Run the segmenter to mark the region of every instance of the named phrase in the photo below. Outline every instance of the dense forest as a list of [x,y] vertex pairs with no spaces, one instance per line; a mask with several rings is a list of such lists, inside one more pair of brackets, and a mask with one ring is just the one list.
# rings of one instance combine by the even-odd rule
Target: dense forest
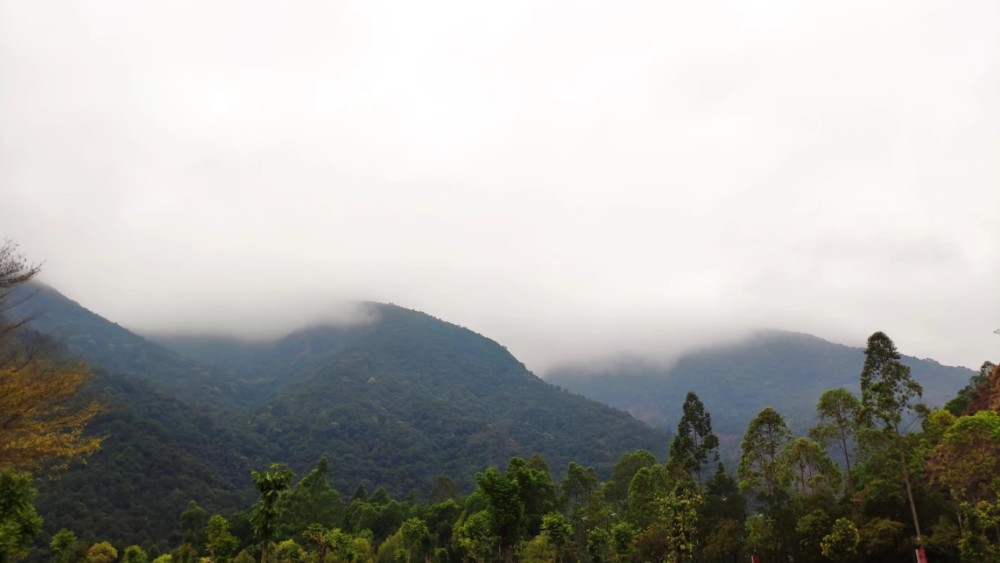
[[[93,374],[76,357],[101,359],[108,347],[85,330],[81,342],[59,341],[31,327],[42,316],[10,314],[24,301],[17,292],[38,272],[8,243],[0,249],[0,461],[0,556],[1,560],[108,561],[328,561],[357,563],[739,561],[912,561],[918,551],[933,561],[1000,561],[1000,369],[988,361],[942,409],[923,405],[923,391],[887,334],[875,332],[868,340],[855,385],[825,390],[816,397],[815,423],[798,436],[780,411],[764,405],[744,429],[737,458],[726,464],[709,410],[695,391],[676,403],[679,418],[671,436],[653,431],[622,413],[555,389],[534,378],[500,346],[461,329],[397,307],[380,309],[386,322],[356,330],[296,333],[271,347],[240,350],[216,345],[208,352],[243,358],[244,373],[196,362],[101,324],[114,342],[120,371],[100,365]],[[451,442],[461,445],[436,465],[409,449],[433,450]],[[168,390],[217,380],[215,390],[175,397]],[[155,363],[168,381],[126,376]],[[279,368],[286,376],[278,380],[246,375]],[[361,447],[383,448],[382,457],[362,456]],[[176,524],[176,535],[155,518],[154,512]],[[252,465],[234,484],[232,472]],[[94,530],[123,530],[112,538]],[[116,491],[96,501],[95,491]],[[661,463],[652,450],[667,452]]]
[[[370,492],[361,484],[346,500],[331,484],[326,458],[299,479],[283,464],[272,464],[251,474],[257,501],[234,513],[209,515],[194,498],[177,517],[184,535],[168,552],[156,544],[123,547],[122,561],[307,561],[395,562],[430,561],[737,561],[756,554],[766,561],[908,561],[918,546],[934,561],[995,561],[1000,555],[997,528],[1000,517],[996,478],[1000,471],[1000,415],[991,410],[970,411],[970,405],[989,401],[1000,378],[1000,370],[989,363],[946,408],[929,411],[914,402],[921,394],[886,335],[872,335],[861,375],[861,397],[837,388],[824,393],[817,404],[819,423],[805,436],[793,437],[779,412],[764,407],[747,428],[735,477],[719,462],[710,416],[695,393],[688,394],[666,464],[642,450],[621,456],[608,479],[601,483],[594,470],[571,462],[558,481],[542,457],[512,458],[503,470],[490,466],[475,474],[475,490],[465,496],[449,477],[440,476],[428,497],[395,499],[381,486]],[[52,558],[61,561],[113,561],[119,548],[105,542],[81,543],[74,529],[53,534],[48,547]]]

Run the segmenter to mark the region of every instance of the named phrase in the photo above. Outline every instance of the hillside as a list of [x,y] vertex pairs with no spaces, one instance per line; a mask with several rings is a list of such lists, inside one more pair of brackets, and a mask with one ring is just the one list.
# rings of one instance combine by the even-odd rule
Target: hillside
[[[644,448],[663,456],[670,438],[622,412],[561,390],[534,376],[499,344],[463,328],[414,311],[387,305],[373,305],[374,322],[354,327],[313,327],[271,342],[241,343],[228,340],[187,339],[190,357],[139,336],[87,310],[50,288],[43,288],[20,312],[38,314],[31,326],[59,341],[66,350],[87,360],[98,371],[93,391],[105,399],[109,409],[90,429],[110,436],[87,466],[76,466],[54,481],[40,481],[39,507],[50,531],[86,518],[94,535],[128,543],[176,537],[179,513],[188,499],[198,499],[212,512],[249,508],[250,471],[283,460],[301,475],[323,456],[329,457],[333,483],[346,495],[361,481],[371,489],[382,484],[394,495],[428,494],[439,474],[449,475],[468,491],[474,472],[490,465],[504,465],[510,456],[541,454],[559,476],[571,460],[595,467],[604,478],[620,454]],[[201,353],[190,352],[197,340]]]
[[[765,406],[771,405],[783,415],[795,431],[804,432],[813,422],[816,403],[824,390],[842,386],[857,393],[859,376],[864,359],[864,349],[835,344],[810,335],[779,331],[759,331],[736,343],[705,348],[682,356],[674,365],[666,366],[635,358],[605,364],[600,369],[584,366],[564,366],[547,373],[546,380],[588,397],[628,411],[652,424],[670,428],[677,424],[681,404],[688,390],[696,392],[712,415],[715,429],[721,435],[742,436],[750,420]],[[923,360],[904,356],[902,361],[912,369],[912,376],[924,386],[924,402],[933,406],[941,406],[966,384],[973,372],[964,368],[943,366],[931,360]]]
[[191,403],[202,405],[218,410],[248,405],[250,399],[247,385],[230,374],[203,365],[138,335],[119,325],[87,309],[49,286],[34,283],[16,289],[10,301],[23,303],[7,312],[14,318],[31,317],[30,327],[48,336],[71,353],[97,368],[113,374],[124,374],[146,381]]

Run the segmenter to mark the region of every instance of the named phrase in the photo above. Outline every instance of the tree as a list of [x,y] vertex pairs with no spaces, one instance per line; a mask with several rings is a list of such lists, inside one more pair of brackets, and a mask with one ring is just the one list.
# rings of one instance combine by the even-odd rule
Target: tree
[[704,498],[694,489],[693,483],[689,482],[676,484],[673,490],[660,501],[662,528],[674,554],[674,561],[678,562],[693,558],[697,542],[699,511]]
[[205,541],[205,524],[207,516],[206,511],[199,506],[196,501],[191,500],[180,516],[182,535],[182,542],[191,544],[198,549],[203,548]]
[[822,555],[834,561],[845,562],[850,561],[856,557],[860,540],[860,535],[858,529],[852,521],[846,518],[839,518],[834,523],[831,532],[820,541]]
[[422,559],[429,563],[432,551],[431,546],[430,534],[426,522],[419,518],[408,518],[400,527],[404,548],[406,551],[406,563],[414,563],[415,560]]
[[948,488],[953,498],[961,502],[975,503],[997,499],[996,479],[1000,472],[1000,415],[991,411],[979,411],[973,415],[960,417],[946,430],[940,442],[930,453],[929,467],[934,479]]
[[737,472],[741,491],[750,491],[770,500],[780,490],[781,472],[780,456],[790,441],[791,434],[783,418],[772,407],[765,407],[750,423],[747,431],[741,443],[741,456]]
[[98,402],[78,400],[80,393],[90,378],[89,370],[81,363],[60,361],[46,357],[26,344],[27,338],[17,338],[18,332],[31,318],[12,319],[7,316],[13,306],[20,304],[24,298],[13,298],[14,290],[32,280],[39,271],[39,267],[28,263],[17,251],[14,243],[8,241],[0,245],[0,458],[7,467],[32,470],[51,463],[53,469],[63,467],[70,459],[91,454],[99,448],[102,437],[83,437],[83,427],[101,410]]
[[83,558],[78,556],[77,549],[78,540],[76,535],[71,531],[66,529],[62,529],[52,536],[49,546],[53,556],[53,560],[58,563],[69,563]]
[[670,462],[677,464],[690,474],[695,473],[699,487],[702,485],[702,470],[712,457],[714,461],[718,463],[718,451],[719,441],[716,435],[712,432],[711,417],[698,397],[694,392],[688,392],[682,408],[683,414],[678,425],[677,433],[670,446]]
[[147,563],[148,560],[146,552],[139,546],[133,545],[126,548],[122,557],[122,563]]
[[846,489],[851,492],[853,486],[851,472],[851,445],[855,437],[854,428],[861,408],[860,401],[846,389],[838,388],[825,391],[821,396],[817,406],[817,413],[819,421],[809,432],[810,437],[824,447],[828,447],[832,444],[843,457],[846,468]]
[[453,500],[457,501],[462,496],[458,487],[448,476],[440,475],[437,479],[434,488],[428,497],[431,504],[438,504],[449,500]]
[[922,387],[910,377],[910,369],[899,361],[901,357],[891,339],[882,332],[876,332],[869,337],[865,353],[865,360],[861,375],[861,422],[888,435],[890,446],[895,449],[899,459],[899,466],[910,507],[918,543],[923,541],[913,492],[901,425],[904,416],[912,407],[911,402],[922,396]]
[[641,468],[656,465],[656,459],[649,451],[639,450],[635,452],[624,454],[614,466],[611,477],[602,487],[606,502],[616,506],[626,502],[633,477]]
[[512,563],[514,559],[513,548],[523,533],[525,514],[525,509],[517,481],[501,473],[491,466],[484,472],[476,474],[476,483],[485,496],[489,506],[489,514],[492,525],[493,534],[498,538],[503,559],[505,563]]
[[343,504],[339,494],[329,483],[329,462],[324,457],[319,460],[316,466],[297,483],[282,499],[280,509],[282,513],[279,526],[282,536],[303,539],[302,535],[311,524],[318,524],[325,528],[330,528],[340,521],[343,510]]
[[270,561],[274,544],[277,538],[277,526],[280,513],[279,502],[282,496],[288,489],[294,473],[281,464],[270,464],[268,471],[252,471],[251,474],[254,484],[260,495],[258,502],[254,505],[250,518],[255,538],[258,543],[262,556],[262,562]]
[[986,361],[982,365],[977,373],[970,377],[969,383],[951,400],[943,407],[953,415],[958,416],[965,414],[970,404],[979,392],[981,387],[988,381],[990,375],[997,366],[992,362]]
[[782,480],[788,482],[794,492],[804,497],[817,492],[833,493],[838,489],[840,481],[839,469],[822,448],[815,442],[806,438],[796,438],[785,449],[782,454]]
[[457,545],[464,550],[470,559],[479,563],[483,563],[486,557],[496,544],[498,539],[492,532],[492,519],[488,511],[479,511],[471,515],[462,522],[456,524],[455,536]]
[[216,561],[228,559],[229,555],[235,550],[238,545],[238,541],[235,537],[229,530],[229,524],[225,517],[220,514],[216,514],[209,519],[205,530],[206,548],[211,558]]
[[41,531],[42,519],[37,513],[33,503],[37,492],[32,486],[32,476],[28,473],[7,468],[0,470],[0,561],[6,562],[24,557],[30,549],[34,538]]
[[4,318],[13,307],[21,303],[24,299],[11,299],[14,290],[32,280],[40,271],[40,265],[29,263],[18,251],[18,245],[12,241],[6,240],[0,246],[0,344],[30,320],[30,316],[17,320]]
[[104,541],[92,545],[87,551],[86,558],[87,563],[115,563],[118,558],[118,551],[108,542]]

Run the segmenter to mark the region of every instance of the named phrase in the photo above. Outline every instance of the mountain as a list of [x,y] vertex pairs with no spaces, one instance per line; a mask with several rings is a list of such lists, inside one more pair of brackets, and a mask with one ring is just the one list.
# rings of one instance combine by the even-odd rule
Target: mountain
[[250,402],[248,385],[232,375],[216,369],[212,369],[138,335],[90,311],[51,287],[39,283],[17,287],[11,298],[11,302],[20,304],[7,311],[15,319],[32,318],[29,327],[51,338],[71,354],[108,373],[125,374],[148,382],[189,402],[217,409],[245,406]]
[[438,474],[447,474],[465,488],[471,488],[473,474],[489,465],[502,465],[512,456],[540,453],[558,473],[572,460],[592,467],[605,476],[622,453],[640,448],[663,454],[668,438],[623,412],[561,390],[535,376],[500,344],[466,329],[419,312],[392,305],[368,304],[370,322],[350,327],[316,327],[298,331],[274,342],[247,343],[219,340],[210,345],[176,337],[160,341],[211,365],[235,365],[240,379],[253,381],[273,395],[249,412],[248,425],[275,447],[274,454],[298,467],[306,466],[325,454],[331,461],[335,484],[346,490],[361,481],[386,485],[396,493],[429,490]]
[[[628,411],[652,424],[670,428],[678,422],[681,406],[688,391],[696,392],[712,416],[715,432],[731,439],[742,436],[750,420],[765,406],[772,406],[784,416],[794,431],[804,432],[813,424],[816,404],[823,391],[840,386],[859,394],[859,378],[864,359],[864,349],[835,344],[810,335],[780,331],[758,331],[737,342],[704,348],[684,355],[668,366],[637,358],[607,362],[598,367],[584,366],[563,366],[546,373],[546,380],[582,395]],[[912,376],[924,386],[923,402],[932,406],[943,406],[975,373],[965,368],[944,366],[932,361],[903,356],[902,362],[911,367]]]
[[172,337],[157,344],[87,310],[51,288],[42,288],[14,313],[35,318],[29,326],[57,340],[66,352],[86,359],[96,371],[93,389],[109,406],[89,430],[108,436],[101,450],[84,465],[75,466],[54,480],[40,480],[38,505],[50,532],[85,521],[92,535],[125,544],[177,538],[180,513],[188,500],[195,499],[211,513],[248,509],[253,497],[249,473],[273,461],[286,462],[301,475],[324,456],[329,458],[333,484],[346,494],[362,481],[371,489],[382,484],[394,495],[429,493],[439,475],[447,475],[469,491],[475,473],[490,465],[504,466],[511,456],[543,455],[558,478],[571,460],[594,468],[605,478],[621,454],[643,448],[663,456],[670,436],[638,421],[626,413],[560,389],[539,379],[498,343],[466,329],[419,312],[390,305],[369,304],[369,322],[351,326],[321,326],[304,329],[272,341],[246,342],[222,338]]

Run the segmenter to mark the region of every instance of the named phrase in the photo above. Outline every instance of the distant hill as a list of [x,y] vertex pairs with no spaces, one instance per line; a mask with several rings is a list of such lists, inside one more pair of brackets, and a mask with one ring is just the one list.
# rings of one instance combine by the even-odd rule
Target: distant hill
[[[688,390],[697,393],[711,414],[716,432],[733,437],[742,436],[750,420],[765,406],[772,406],[783,415],[795,431],[804,432],[814,421],[816,403],[824,390],[841,386],[859,394],[859,377],[864,359],[864,349],[835,344],[810,335],[779,331],[758,331],[738,342],[706,348],[686,354],[669,367],[639,358],[605,362],[601,367],[565,366],[550,371],[546,376],[547,381],[588,397],[628,411],[652,424],[669,428],[675,426],[680,416],[680,407]],[[940,407],[966,384],[974,372],[965,368],[944,366],[932,361],[903,356],[902,362],[911,367],[913,377],[924,386],[924,403]]]
[[621,454],[643,448],[664,457],[670,436],[641,423],[626,413],[549,385],[528,371],[503,346],[476,333],[422,313],[390,305],[371,305],[372,322],[352,327],[313,327],[270,342],[178,337],[151,342],[83,308],[51,288],[43,288],[16,313],[37,315],[31,326],[61,342],[68,351],[87,360],[98,371],[94,391],[106,399],[109,410],[91,428],[110,437],[88,465],[75,467],[54,481],[39,481],[39,507],[51,532],[82,518],[96,535],[126,544],[173,537],[179,526],[179,514],[187,500],[196,499],[211,511],[248,510],[252,496],[249,473],[273,461],[287,462],[302,475],[323,455],[330,460],[332,482],[346,495],[360,482],[385,486],[392,494],[429,494],[438,475],[446,474],[468,491],[475,473],[490,465],[504,466],[510,456],[541,454],[559,477],[571,460],[593,467],[605,478]]

